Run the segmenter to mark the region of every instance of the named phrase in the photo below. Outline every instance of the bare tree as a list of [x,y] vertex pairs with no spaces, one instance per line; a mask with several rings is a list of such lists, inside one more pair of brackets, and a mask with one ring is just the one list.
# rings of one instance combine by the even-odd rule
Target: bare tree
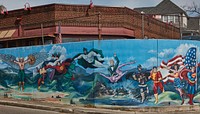
[[199,5],[194,2],[190,5],[186,5],[181,7],[186,11],[186,12],[192,15],[193,14],[198,14],[200,17],[200,3]]

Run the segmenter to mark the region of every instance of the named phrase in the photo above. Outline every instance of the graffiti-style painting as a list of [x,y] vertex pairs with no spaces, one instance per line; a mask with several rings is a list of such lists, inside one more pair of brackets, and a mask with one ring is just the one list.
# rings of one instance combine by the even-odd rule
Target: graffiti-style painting
[[101,41],[94,41],[70,43],[52,45],[4,49],[0,50],[0,94],[14,98],[29,99],[42,99],[47,101],[51,98],[60,98],[59,102],[68,104],[93,105],[101,105],[134,106],[158,106],[181,105],[195,105],[200,103],[200,82],[199,78],[200,58],[200,43],[196,41],[158,40],[105,40]]

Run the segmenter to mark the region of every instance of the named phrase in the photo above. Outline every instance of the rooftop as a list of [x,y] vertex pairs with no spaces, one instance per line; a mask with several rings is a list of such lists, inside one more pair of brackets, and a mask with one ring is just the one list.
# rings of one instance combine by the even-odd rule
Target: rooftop
[[161,14],[159,15],[168,14],[177,14],[182,13],[186,15],[187,16],[186,12],[181,8],[174,3],[170,0],[163,0],[163,1],[159,3],[159,4],[154,7],[147,7],[135,8],[134,10],[138,11],[139,12],[143,11],[147,14]]

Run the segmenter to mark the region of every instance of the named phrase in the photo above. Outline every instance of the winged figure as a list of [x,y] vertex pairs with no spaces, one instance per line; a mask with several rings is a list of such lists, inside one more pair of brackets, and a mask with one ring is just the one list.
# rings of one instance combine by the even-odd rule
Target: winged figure
[[122,67],[136,63],[134,62],[128,62],[130,63],[121,64],[121,65],[117,67],[116,72],[114,73],[110,76],[106,76],[105,74],[101,73],[100,72],[100,76],[102,76],[108,79],[111,83],[115,83],[119,81],[128,71],[123,72],[121,69]]
[[25,77],[25,69],[27,69],[33,67],[34,67],[42,62],[46,59],[48,58],[48,54],[45,52],[38,52],[31,54],[26,57],[24,57],[18,58],[13,55],[9,54],[0,54],[0,60],[2,60],[2,61],[15,69],[18,69],[19,70],[18,74],[19,78],[19,84],[18,82],[19,88],[19,90],[24,90],[24,86],[25,82],[24,83]]

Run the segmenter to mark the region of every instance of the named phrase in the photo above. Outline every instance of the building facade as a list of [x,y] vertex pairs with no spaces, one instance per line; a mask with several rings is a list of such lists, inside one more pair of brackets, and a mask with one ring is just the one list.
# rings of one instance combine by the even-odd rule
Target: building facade
[[188,26],[186,30],[184,32],[185,36],[195,36],[200,35],[199,32],[200,34],[200,17],[190,17],[188,20]]
[[147,15],[149,15],[156,19],[166,23],[169,24],[173,25],[181,29],[181,33],[187,29],[188,20],[188,16],[186,12],[181,8],[175,4],[170,0],[163,0],[163,1],[159,3],[159,4],[154,7],[145,7],[137,8],[133,9],[139,12],[143,12],[142,11]]
[[125,39],[150,38],[155,38],[180,39],[180,29],[172,25],[167,25],[163,22],[137,12],[137,11],[124,7],[114,7],[96,6],[90,9],[87,5],[75,5],[53,4],[38,6],[26,9],[20,9],[7,12],[0,15],[0,48],[9,47],[15,47],[33,45],[38,45],[54,43],[67,42],[81,41],[88,40],[93,40],[100,39],[98,40],[109,39]]

